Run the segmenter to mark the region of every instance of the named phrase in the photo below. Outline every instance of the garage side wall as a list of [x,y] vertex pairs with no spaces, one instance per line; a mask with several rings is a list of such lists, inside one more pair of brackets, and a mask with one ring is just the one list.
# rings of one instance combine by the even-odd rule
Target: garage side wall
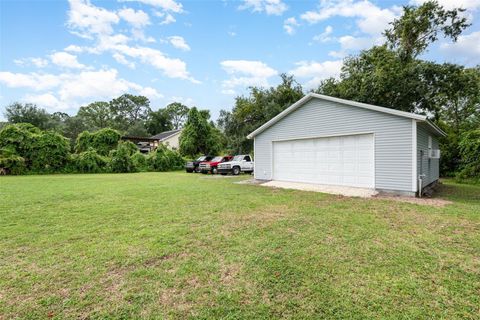
[[380,189],[406,191],[412,191],[412,142],[412,123],[411,119],[319,99],[313,99],[255,137],[254,151],[255,159],[255,178],[262,180],[272,180],[272,141],[305,138],[366,133],[374,133],[375,141],[375,188]]
[[[432,149],[439,149],[438,137],[430,130],[428,126],[423,123],[417,123],[417,171],[418,175],[422,174],[426,175],[422,182],[422,186],[424,187],[439,179],[439,159],[430,159],[428,156],[428,141],[430,135],[432,142]],[[423,156],[421,155],[423,150]]]

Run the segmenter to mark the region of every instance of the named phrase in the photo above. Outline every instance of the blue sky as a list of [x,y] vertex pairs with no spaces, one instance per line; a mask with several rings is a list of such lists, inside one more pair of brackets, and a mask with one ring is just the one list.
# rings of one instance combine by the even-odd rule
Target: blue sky
[[[79,107],[94,101],[109,100],[126,92],[145,95],[150,99],[152,108],[157,109],[175,101],[210,110],[215,119],[220,109],[231,109],[236,95],[243,94],[249,85],[266,86],[277,84],[281,72],[293,74],[306,89],[313,88],[324,78],[338,75],[344,57],[383,41],[382,32],[394,18],[401,14],[401,5],[420,3],[424,0],[390,1],[357,0],[315,1],[253,0],[239,1],[114,0],[66,0],[34,1],[2,0],[0,4],[0,113],[3,120],[4,107],[14,101],[33,102],[51,112],[60,111],[75,114]],[[472,66],[480,63],[480,0],[440,0],[445,7],[461,6],[467,9],[465,14],[472,24],[455,44],[442,38],[424,57],[441,62],[447,61]]]

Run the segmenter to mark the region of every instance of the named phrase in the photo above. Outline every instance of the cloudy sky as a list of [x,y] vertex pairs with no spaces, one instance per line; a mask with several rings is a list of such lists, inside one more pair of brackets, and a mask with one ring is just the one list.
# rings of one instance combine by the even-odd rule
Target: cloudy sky
[[[0,111],[2,120],[5,106],[14,101],[33,102],[51,112],[60,111],[75,114],[79,106],[98,100],[107,100],[127,92],[148,96],[154,110],[174,101],[211,110],[215,118],[220,109],[231,109],[235,96],[246,92],[245,88],[252,85],[265,86],[277,84],[281,72],[293,74],[307,89],[315,87],[323,78],[338,75],[343,57],[383,41],[382,32],[392,20],[401,13],[401,6],[409,3],[419,3],[424,0],[388,1],[361,0],[315,1],[255,0],[231,1],[125,0],[34,0],[1,0],[0,5]],[[461,6],[467,9],[465,14],[473,24],[454,44],[442,39],[424,57],[441,62],[446,61],[472,66],[480,63],[480,0],[440,0],[446,7]]]

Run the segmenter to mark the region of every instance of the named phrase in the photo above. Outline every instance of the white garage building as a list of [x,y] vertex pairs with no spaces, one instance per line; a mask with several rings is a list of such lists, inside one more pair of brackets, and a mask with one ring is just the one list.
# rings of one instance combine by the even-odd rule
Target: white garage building
[[446,134],[424,116],[313,93],[310,93],[253,132],[247,138],[254,138],[255,178],[261,180],[273,180],[369,188],[387,192],[393,192],[408,195],[416,195],[420,186],[424,187],[439,180],[439,162],[438,137]]

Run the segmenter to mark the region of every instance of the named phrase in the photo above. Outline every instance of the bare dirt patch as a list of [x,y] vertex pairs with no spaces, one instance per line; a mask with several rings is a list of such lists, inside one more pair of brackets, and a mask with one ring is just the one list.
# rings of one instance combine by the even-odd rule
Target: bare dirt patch
[[451,201],[438,198],[418,198],[410,197],[394,196],[378,195],[372,198],[375,198],[373,199],[387,200],[391,200],[395,201],[408,203],[415,204],[430,206],[439,207],[443,207],[445,206],[454,203]]

